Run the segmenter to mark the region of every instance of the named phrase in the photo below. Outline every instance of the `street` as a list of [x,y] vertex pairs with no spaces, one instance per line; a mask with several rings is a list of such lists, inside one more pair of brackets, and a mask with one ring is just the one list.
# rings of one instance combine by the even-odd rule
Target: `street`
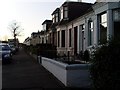
[[59,81],[49,72],[39,64],[38,63],[36,60],[29,55],[25,53],[23,49],[20,49],[19,52],[16,53],[13,57],[12,63],[4,65],[2,65],[2,90],[14,90],[12,89],[17,90],[38,90],[52,88],[65,88],[65,86]]

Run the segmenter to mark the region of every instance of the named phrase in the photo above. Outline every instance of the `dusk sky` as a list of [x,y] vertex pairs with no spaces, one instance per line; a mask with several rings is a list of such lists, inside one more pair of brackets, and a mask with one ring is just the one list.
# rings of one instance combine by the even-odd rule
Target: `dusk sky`
[[[41,25],[44,20],[48,19],[52,19],[51,13],[52,15],[52,13],[56,8],[61,6],[64,1],[67,1],[65,0],[0,0],[0,40],[4,40],[10,38],[12,38],[10,30],[8,29],[8,25],[14,20],[15,20],[21,23],[21,27],[25,30],[22,31],[22,36],[20,37],[18,37],[21,43],[22,42],[23,42],[25,38],[30,37],[31,33],[33,32],[37,32],[38,30],[41,31],[42,29],[42,25]],[[81,0],[84,2],[94,3],[96,1],[94,0]],[[78,1],[76,0],[71,0],[74,1]]]

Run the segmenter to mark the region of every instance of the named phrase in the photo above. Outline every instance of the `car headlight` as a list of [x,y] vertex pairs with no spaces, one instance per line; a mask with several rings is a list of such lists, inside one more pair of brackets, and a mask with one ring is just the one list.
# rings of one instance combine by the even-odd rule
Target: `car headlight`
[[7,54],[3,56],[6,58],[11,56],[9,55],[11,54]]

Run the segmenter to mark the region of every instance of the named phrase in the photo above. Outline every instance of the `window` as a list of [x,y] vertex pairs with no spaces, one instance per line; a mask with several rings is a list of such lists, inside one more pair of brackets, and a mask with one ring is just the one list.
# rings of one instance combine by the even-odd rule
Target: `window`
[[68,18],[68,7],[64,6],[65,7],[61,7],[61,20],[64,19]]
[[114,21],[120,21],[120,9],[117,9],[113,11],[114,19]]
[[42,43],[44,43],[44,36],[42,39]]
[[62,44],[62,47],[65,47],[65,30],[62,30],[62,34],[61,38],[62,42],[61,40]]
[[53,15],[52,16],[53,23],[59,22],[58,21],[58,13],[57,13]]
[[100,29],[99,33],[100,37],[99,35],[100,40],[99,38],[100,41],[100,44],[103,44],[107,42],[107,13],[104,13],[100,15]]
[[50,41],[49,41],[51,45],[52,40],[51,36],[52,38],[52,36],[51,32],[49,36]]
[[73,30],[69,29],[69,47],[71,47],[72,43],[72,39],[71,35],[72,31]]
[[81,24],[83,25],[80,25],[82,32],[82,42],[81,43],[82,47],[82,51],[84,51],[84,38],[85,40],[84,36],[85,24]]
[[66,7],[64,7],[64,18],[68,18],[68,8]]
[[58,13],[54,14],[56,15],[56,19],[55,19],[57,23],[58,21]]
[[52,15],[52,18],[54,24],[55,22],[55,15]]
[[63,18],[63,7],[61,7],[61,16],[60,14],[61,17],[61,21]]
[[89,46],[93,44],[93,38],[94,40],[93,35],[93,22],[91,20],[88,24],[88,44]]
[[120,37],[120,7],[119,9],[115,9],[113,12],[113,16],[114,18],[113,17],[114,21],[114,38],[116,39]]
[[43,29],[45,32],[46,28],[46,24],[43,24]]
[[60,31],[58,31],[58,48],[60,45]]

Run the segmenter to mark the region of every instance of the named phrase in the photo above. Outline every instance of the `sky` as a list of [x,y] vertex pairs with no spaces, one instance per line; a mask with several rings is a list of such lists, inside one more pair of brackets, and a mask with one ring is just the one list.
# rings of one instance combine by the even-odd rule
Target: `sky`
[[[21,31],[21,36],[19,37],[18,38],[21,43],[26,39],[24,38],[30,37],[32,32],[37,32],[42,30],[42,22],[43,22],[47,19],[51,20],[52,18],[52,16],[51,15],[54,10],[62,5],[66,0],[0,0],[0,40],[5,40],[13,38],[11,32],[8,27],[11,23],[14,19],[15,20],[20,23],[21,28],[23,28],[22,33]],[[94,3],[96,1],[94,0],[81,0],[84,2]],[[78,1],[76,0],[71,0],[74,1]]]

